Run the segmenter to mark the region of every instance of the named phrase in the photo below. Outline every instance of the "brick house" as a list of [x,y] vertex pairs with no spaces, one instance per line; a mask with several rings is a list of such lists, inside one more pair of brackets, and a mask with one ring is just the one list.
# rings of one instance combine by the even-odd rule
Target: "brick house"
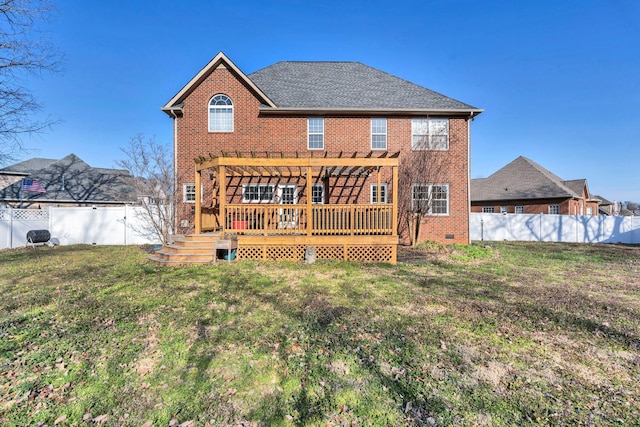
[[521,156],[486,178],[475,179],[471,180],[471,211],[489,213],[544,214],[579,215],[598,216],[598,205],[600,200],[590,195],[586,179],[564,180],[528,158]]
[[[224,218],[213,218],[214,228],[228,230],[232,228],[227,209],[236,205],[292,204],[297,206],[386,204],[403,197],[418,203],[423,198],[431,198],[430,213],[421,228],[420,238],[450,243],[469,243],[469,148],[470,122],[481,110],[368,66],[354,62],[280,62],[247,75],[220,52],[161,109],[173,119],[176,183],[181,194],[177,204],[179,233],[199,232],[206,228],[202,210],[212,209],[213,215],[220,215],[220,207],[225,206]],[[398,180],[394,181],[394,162],[402,167],[410,158],[426,154],[436,161],[447,165],[434,183],[418,175],[412,185],[392,192]],[[275,165],[273,158],[293,159],[269,170],[259,163]],[[403,239],[402,211],[398,235]],[[225,173],[234,172],[223,177],[219,169],[224,166]],[[204,172],[207,166],[213,168],[209,173]]]

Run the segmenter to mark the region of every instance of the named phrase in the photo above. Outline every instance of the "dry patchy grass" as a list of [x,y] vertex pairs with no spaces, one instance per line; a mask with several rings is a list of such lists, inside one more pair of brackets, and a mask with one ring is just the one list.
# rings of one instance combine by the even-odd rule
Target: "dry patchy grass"
[[475,425],[629,425],[640,419],[640,247],[520,243],[492,244],[491,256],[476,260],[476,249],[458,248],[460,258],[414,250],[397,266],[318,261],[313,267],[297,263],[243,262],[173,269],[148,264],[143,251],[133,247],[62,247],[0,252],[0,425],[78,425],[86,422],[104,425]]

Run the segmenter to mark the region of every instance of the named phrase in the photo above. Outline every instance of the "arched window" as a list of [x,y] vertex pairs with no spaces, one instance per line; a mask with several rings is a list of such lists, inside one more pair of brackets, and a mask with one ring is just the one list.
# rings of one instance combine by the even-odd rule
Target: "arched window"
[[213,97],[209,103],[209,132],[233,132],[233,104],[231,99],[227,96],[223,94],[218,94]]

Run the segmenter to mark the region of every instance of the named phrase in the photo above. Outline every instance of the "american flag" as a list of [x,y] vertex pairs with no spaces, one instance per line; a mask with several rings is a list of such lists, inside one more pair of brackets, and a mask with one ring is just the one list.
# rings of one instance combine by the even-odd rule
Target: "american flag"
[[29,192],[46,193],[46,189],[40,181],[33,179],[22,179],[22,190]]

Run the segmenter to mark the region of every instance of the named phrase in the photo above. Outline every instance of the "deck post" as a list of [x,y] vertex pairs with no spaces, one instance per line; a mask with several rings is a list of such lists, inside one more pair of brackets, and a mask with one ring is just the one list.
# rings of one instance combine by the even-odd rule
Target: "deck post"
[[306,171],[306,187],[307,207],[306,205],[307,213],[307,236],[312,236],[313,229],[312,206],[312,168],[309,166],[307,166]]
[[201,171],[196,169],[195,180],[195,234],[201,234],[202,227],[201,197],[202,199],[201,190]]
[[392,169],[392,204],[392,235],[397,237],[398,233],[398,177],[399,175],[398,170],[398,166],[393,166]]
[[223,233],[226,229],[226,182],[226,167],[223,165],[219,165],[219,199],[220,221]]
[[382,202],[382,200],[381,193],[382,193],[381,188],[381,178],[380,167],[378,167],[377,170],[377,203],[379,206]]

